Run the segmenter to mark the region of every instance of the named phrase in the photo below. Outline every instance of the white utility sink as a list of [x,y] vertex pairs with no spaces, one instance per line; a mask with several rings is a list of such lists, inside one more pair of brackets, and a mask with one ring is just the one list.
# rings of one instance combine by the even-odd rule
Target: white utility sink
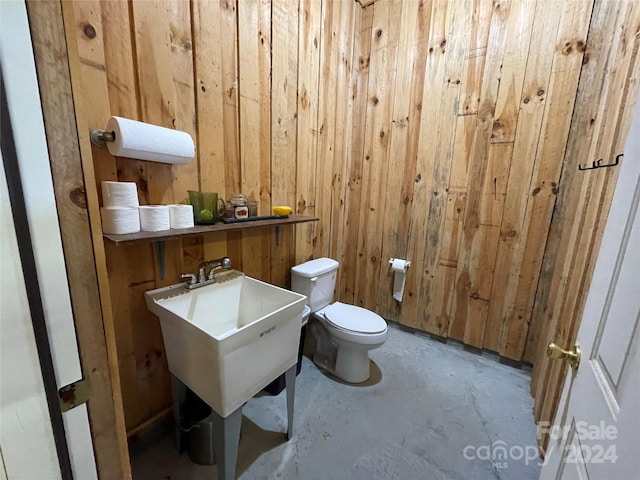
[[184,283],[145,292],[147,308],[160,318],[169,371],[211,406],[218,415],[225,418],[297,362],[302,313],[306,297],[232,271],[220,276],[220,282],[189,290]]

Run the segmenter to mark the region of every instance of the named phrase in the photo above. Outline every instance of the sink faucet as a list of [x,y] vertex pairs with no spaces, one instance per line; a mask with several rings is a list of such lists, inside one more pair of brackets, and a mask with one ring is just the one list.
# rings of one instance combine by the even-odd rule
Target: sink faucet
[[[227,270],[231,268],[231,261],[229,257],[223,257],[219,259],[205,261],[200,264],[198,268],[198,281],[201,283],[205,281],[214,279],[214,275],[215,271],[222,269],[227,269]],[[207,268],[210,268],[208,272],[205,277],[205,272]]]
[[181,278],[187,279],[187,288],[191,289],[210,284],[215,282],[215,278],[214,275],[216,271],[223,269],[227,270],[231,268],[231,261],[229,257],[222,257],[221,259],[209,260],[203,262],[199,265],[197,275],[189,273],[187,274],[181,274]]

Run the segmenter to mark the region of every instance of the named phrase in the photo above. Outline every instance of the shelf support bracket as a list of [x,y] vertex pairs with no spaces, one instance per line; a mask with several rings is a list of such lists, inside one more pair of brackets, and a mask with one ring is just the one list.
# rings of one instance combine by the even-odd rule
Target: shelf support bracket
[[155,246],[156,260],[158,265],[158,269],[160,280],[164,280],[165,260],[165,241],[154,241]]

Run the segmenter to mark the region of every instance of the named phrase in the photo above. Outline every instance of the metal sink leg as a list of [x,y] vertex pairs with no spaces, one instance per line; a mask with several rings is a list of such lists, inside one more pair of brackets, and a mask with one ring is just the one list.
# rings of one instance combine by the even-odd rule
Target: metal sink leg
[[242,406],[224,419],[213,410],[213,436],[215,453],[218,472],[218,479],[223,480],[231,480],[235,479],[238,449],[242,419]]
[[288,422],[287,435],[287,439],[290,440],[293,435],[293,420],[294,408],[295,386],[297,365],[293,365],[292,367],[285,372],[285,382],[287,401],[287,418]]

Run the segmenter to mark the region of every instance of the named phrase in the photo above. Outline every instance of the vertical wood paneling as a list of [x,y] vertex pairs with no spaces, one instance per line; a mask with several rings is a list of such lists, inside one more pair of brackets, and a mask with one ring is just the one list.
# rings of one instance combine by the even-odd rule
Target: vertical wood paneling
[[444,168],[442,164],[450,162],[445,156],[450,138],[438,133],[443,129],[447,129],[450,118],[440,112],[452,106],[450,98],[446,94],[450,84],[446,82],[446,44],[451,25],[452,9],[447,1],[434,0],[431,4],[431,13],[423,12],[425,19],[424,26],[428,25],[427,42],[428,47],[424,73],[422,101],[419,105],[420,117],[419,116],[420,129],[414,181],[414,191],[408,241],[407,258],[412,261],[412,267],[408,270],[404,298],[402,304],[402,322],[420,329],[429,330],[428,322],[438,321],[424,306],[429,304],[430,281],[435,273],[431,265],[440,228],[440,217],[433,214],[431,203],[435,193],[444,193],[446,186],[441,184],[442,189],[438,192],[438,178],[442,177]]
[[[393,90],[393,102],[391,114],[391,124],[388,132],[390,145],[387,159],[381,167],[386,169],[387,184],[383,191],[380,216],[383,220],[382,241],[382,251],[380,255],[379,285],[377,290],[376,311],[384,317],[397,316],[396,303],[389,294],[393,287],[393,277],[387,260],[393,257],[404,258],[406,254],[406,243],[411,207],[410,200],[413,193],[413,173],[415,169],[415,157],[410,155],[410,113],[416,112],[416,98],[410,94],[421,94],[422,88],[411,89],[413,81],[422,87],[422,79],[414,71],[415,66],[423,64],[424,47],[422,53],[418,51],[417,44],[421,40],[426,47],[426,40],[418,35],[418,20],[422,18],[419,11],[426,6],[417,2],[403,3],[400,18],[400,28],[397,55],[407,67],[395,70],[395,86]],[[415,113],[411,119],[416,120]]]
[[[357,103],[355,94],[352,90],[353,79],[358,75],[352,65],[355,48],[355,31],[358,19],[362,14],[362,9],[354,2],[339,2],[340,10],[340,20],[338,25],[336,42],[338,47],[338,54],[336,68],[337,81],[336,86],[337,98],[342,100],[337,101],[334,116],[331,120],[334,124],[333,161],[333,171],[331,179],[331,234],[329,243],[328,253],[339,261],[344,258],[346,219],[347,221],[347,192],[348,176],[351,169],[352,157],[351,147],[355,112]],[[342,289],[342,279],[339,274],[336,279],[336,293]]]
[[385,223],[384,212],[384,193],[386,189],[387,170],[386,165],[388,160],[396,66],[398,41],[400,28],[399,22],[402,3],[398,1],[374,3],[369,77],[366,132],[364,148],[365,159],[362,173],[363,191],[358,232],[358,262],[356,266],[357,275],[355,288],[356,292],[356,303],[367,308],[375,309],[376,305],[379,276],[382,260],[382,234]]
[[[550,231],[533,315],[541,317],[544,321],[537,349],[536,361],[532,381],[532,390],[535,400],[534,413],[537,420],[552,421],[566,372],[558,365],[550,362],[544,355],[544,349],[549,340],[568,345],[574,343],[604,227],[604,223],[611,200],[618,170],[610,169],[579,171],[577,165],[591,162],[597,158],[613,158],[622,151],[638,86],[638,58],[640,22],[640,7],[637,3],[622,2],[595,2],[587,39],[575,110],[569,133],[565,163],[560,180],[558,196]],[[548,438],[539,440],[543,445]],[[617,125],[609,130],[611,124]]]
[[[495,289],[491,299],[499,306],[501,301],[507,308],[496,312],[494,317],[503,319],[503,328],[493,328],[489,331],[500,334],[498,348],[500,354],[513,358],[522,357],[527,334],[528,322],[538,323],[539,319],[531,315],[534,297],[559,180],[577,85],[582,64],[591,9],[591,5],[585,5],[583,9],[577,9],[574,4],[567,3],[559,16],[559,27],[555,42],[555,52],[549,51],[547,55],[553,55],[551,65],[547,66],[549,58],[540,53],[536,62],[530,62],[528,69],[535,80],[528,81],[526,89],[523,93],[522,112],[523,121],[536,121],[528,130],[541,130],[536,145],[528,145],[526,130],[518,133],[517,152],[519,158],[526,152],[536,151],[532,172],[526,171],[520,176],[530,180],[521,187],[512,188],[507,197],[508,209],[505,213],[501,230],[501,244],[513,250],[513,256],[509,264],[502,264],[500,257],[496,263],[498,272],[508,272],[505,288]],[[552,34],[540,33],[539,39],[533,39],[532,44],[543,45],[542,40]],[[549,71],[549,78],[546,82],[536,71]],[[546,31],[553,22],[544,16],[541,10]],[[540,109],[544,105],[544,114],[541,119],[533,112]],[[535,52],[542,52],[542,48],[538,47]],[[513,230],[518,234],[509,235]],[[524,197],[526,202],[519,201]]]
[[352,62],[352,76],[351,96],[353,100],[352,109],[353,121],[352,125],[349,157],[350,161],[345,184],[345,211],[344,228],[342,238],[343,247],[342,254],[338,259],[342,265],[339,271],[340,287],[337,291],[338,297],[349,303],[354,303],[356,278],[358,259],[358,246],[357,242],[358,234],[360,209],[362,198],[362,169],[364,160],[365,122],[366,118],[365,114],[368,101],[368,78],[372,30],[373,7],[368,7],[360,13],[356,11],[356,20],[354,28],[354,46]]
[[[239,102],[241,181],[242,191],[249,200],[258,201],[260,212],[268,212],[271,206],[270,179],[271,175],[271,3],[258,0],[238,2],[238,49],[243,53],[239,58]],[[270,281],[271,273],[270,269],[271,237],[260,232],[246,232],[242,238],[242,268],[245,273],[265,281]]]
[[[470,29],[459,29],[456,25],[469,24],[473,13],[472,4],[466,1],[448,6],[446,26],[442,40],[434,40],[441,42],[434,49],[435,56],[441,53],[444,58],[444,76],[441,80],[443,89],[440,103],[438,132],[431,185],[426,236],[427,242],[423,258],[425,273],[422,283],[420,295],[431,307],[423,316],[423,321],[428,330],[445,337],[448,330],[452,297],[451,285],[455,273],[449,264],[440,263],[441,249],[444,245],[447,199],[452,168],[452,161],[455,142],[455,132],[457,125],[456,115],[460,101],[465,52],[470,33]],[[425,98],[429,98],[428,92],[424,92]]]
[[[236,154],[226,155],[231,145],[234,151],[237,140],[237,129],[234,115],[229,123],[226,105],[228,97],[235,94],[236,70],[236,49],[235,6],[226,2],[213,1],[209,2],[193,2],[192,7],[193,41],[197,125],[197,148],[199,160],[199,190],[209,192],[216,192],[223,198],[228,198],[227,169],[233,172],[237,162]],[[228,254],[227,235],[223,233],[205,236],[201,253],[198,240],[191,240],[193,247],[189,249],[193,261],[189,262],[185,260],[185,269],[194,272],[200,258],[218,258]],[[189,269],[186,263],[190,263]]]
[[[144,310],[142,317],[132,316],[132,312],[144,309],[144,300],[140,292],[154,287],[154,263],[151,245],[120,251],[113,244],[105,243],[110,288],[101,287],[106,295],[110,295],[122,387],[127,429],[130,429],[167,404],[168,377],[163,357],[155,353],[163,351],[161,339],[156,338],[160,328],[154,317]],[[91,128],[103,128],[109,116],[118,115],[138,118],[133,53],[129,31],[129,10],[126,2],[78,2],[65,5],[74,22],[79,28],[69,31],[76,35],[80,65],[78,77],[82,79],[84,90],[93,92],[92,99],[78,97],[79,107],[84,113]],[[99,182],[105,180],[135,181],[140,186],[146,185],[146,169],[144,163],[111,157],[106,150],[92,148],[98,192],[100,192]],[[151,322],[149,333],[137,330],[138,322]],[[146,202],[146,192],[140,188],[139,193],[141,203]],[[145,399],[155,391],[160,392],[151,403]],[[124,50],[110,49],[106,42],[113,42]],[[144,383],[138,382],[141,375],[151,380]],[[145,341],[149,338],[156,339],[155,343]],[[146,357],[152,359],[147,366]],[[120,20],[114,24],[111,19]]]
[[[550,19],[543,13],[551,7],[550,2],[540,1],[536,5],[530,45],[525,65],[522,69],[524,73],[524,87],[519,104],[518,128],[514,140],[513,159],[510,169],[505,201],[506,207],[498,224],[500,228],[500,236],[495,266],[496,273],[492,287],[487,324],[484,339],[484,347],[498,352],[503,322],[508,313],[502,311],[502,305],[508,305],[514,301],[509,282],[518,282],[518,272],[516,266],[511,263],[512,258],[516,251],[519,238],[525,238],[521,230],[528,199],[531,179],[545,106],[548,104],[550,71],[555,50],[555,44],[544,40],[556,37],[560,16]],[[535,284],[529,287],[535,289]]]
[[[176,0],[156,2],[135,2],[131,4],[133,19],[140,115],[139,120],[153,124],[186,131],[196,138],[196,117],[191,20],[189,4]],[[147,310],[143,298],[143,292],[148,289],[147,285],[133,283],[130,287],[131,296],[136,302],[131,304],[129,313],[135,345],[136,377],[135,386],[140,397],[139,413],[143,419],[151,418],[170,405],[170,381],[158,319]],[[149,203],[155,204],[180,202],[185,199],[187,190],[199,189],[198,174],[198,159],[185,165],[147,164],[147,187]],[[152,249],[155,286],[174,284],[184,270],[183,241],[175,240],[147,246]]]
[[[315,202],[316,188],[315,176],[318,133],[318,103],[319,87],[322,10],[324,3],[312,0],[300,0],[299,9],[299,40],[298,55],[300,68],[298,74],[298,110],[296,196],[295,211],[299,214],[315,216],[316,208]],[[310,223],[301,225],[296,227],[296,263],[301,263],[312,258],[313,247],[317,241],[315,235],[316,225]]]
[[[287,0],[274,0],[272,4],[272,71],[271,100],[271,189],[273,205],[295,205],[296,191],[297,112],[298,50],[298,3]],[[290,284],[290,268],[295,263],[293,229],[279,227],[271,249],[271,283],[287,288]],[[270,214],[264,210],[262,214]]]
[[[105,253],[101,245],[99,222],[85,198],[91,198],[95,206],[98,198],[89,144],[85,141],[88,134],[87,121],[78,102],[82,103],[81,95],[73,91],[72,77],[78,78],[81,67],[80,55],[74,45],[79,30],[65,28],[65,20],[75,18],[70,4],[63,8],[59,2],[27,2],[27,8],[48,151],[67,274],[69,289],[83,375],[91,384],[88,414],[98,476],[105,479],[131,479],[131,471],[126,436],[125,416],[122,399],[122,388],[118,371],[118,357],[115,347],[115,326],[110,304],[108,280],[104,262]],[[88,24],[77,22],[83,33]],[[90,181],[85,187],[84,174]],[[107,290],[101,298],[100,290]]]
[[[320,53],[320,70],[318,104],[318,124],[315,180],[316,184],[315,213],[321,219],[315,226],[315,233],[312,254],[315,258],[329,256],[330,241],[332,222],[332,189],[334,168],[336,123],[336,109],[339,101],[344,102],[337,93],[340,67],[338,63],[339,51],[339,30],[341,26],[341,4],[346,2],[331,2],[324,2],[322,13],[322,31]],[[344,116],[340,121],[345,121]]]

